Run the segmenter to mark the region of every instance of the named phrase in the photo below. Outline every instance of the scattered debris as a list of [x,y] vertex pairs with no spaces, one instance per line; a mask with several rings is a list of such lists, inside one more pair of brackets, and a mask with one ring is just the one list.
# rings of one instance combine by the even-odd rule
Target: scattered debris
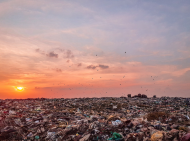
[[137,140],[142,141],[148,140],[155,141],[165,141],[169,140],[174,141],[190,141],[190,124],[189,115],[190,109],[188,108],[190,99],[175,97],[174,98],[166,97],[157,98],[156,96],[149,98],[144,94],[139,94],[132,97],[129,93],[127,97],[118,97],[120,98],[113,97],[91,98],[80,98],[66,99],[62,98],[58,99],[48,99],[44,98],[30,99],[12,99],[0,100],[0,140],[50,140],[54,141],[58,140],[71,141],[104,141],[108,140],[127,141]]

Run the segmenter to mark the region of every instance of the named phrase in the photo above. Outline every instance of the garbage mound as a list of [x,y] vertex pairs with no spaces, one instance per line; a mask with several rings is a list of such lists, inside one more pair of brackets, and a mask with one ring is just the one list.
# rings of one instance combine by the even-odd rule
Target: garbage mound
[[189,103],[190,99],[185,98],[167,97],[156,98],[158,97],[149,98],[142,96],[140,97],[120,97],[116,98],[111,97],[95,98],[80,98],[66,99],[62,98],[58,99],[48,99],[44,98],[30,99],[12,99],[0,100],[0,141],[6,141],[16,140],[21,141],[72,141],[116,141],[190,141],[190,128],[189,111],[190,113]]

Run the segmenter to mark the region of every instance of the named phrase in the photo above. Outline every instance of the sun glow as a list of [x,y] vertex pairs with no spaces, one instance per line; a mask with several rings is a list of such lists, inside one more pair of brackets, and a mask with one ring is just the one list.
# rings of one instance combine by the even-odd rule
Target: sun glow
[[18,91],[23,91],[24,89],[24,87],[16,87],[14,88]]

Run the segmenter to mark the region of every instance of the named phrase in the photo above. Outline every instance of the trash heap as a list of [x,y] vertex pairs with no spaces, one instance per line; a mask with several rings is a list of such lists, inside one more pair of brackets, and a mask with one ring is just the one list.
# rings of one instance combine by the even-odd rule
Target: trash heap
[[31,99],[12,99],[0,100],[0,140],[3,141],[17,140],[28,141],[94,141],[107,141],[105,140],[114,141],[190,141],[190,121],[189,117],[190,109],[190,99],[185,98],[169,97],[156,98],[154,95],[154,98],[135,97],[131,98],[121,97],[85,98],[63,99],[65,98],[55,99],[47,99],[43,98]]

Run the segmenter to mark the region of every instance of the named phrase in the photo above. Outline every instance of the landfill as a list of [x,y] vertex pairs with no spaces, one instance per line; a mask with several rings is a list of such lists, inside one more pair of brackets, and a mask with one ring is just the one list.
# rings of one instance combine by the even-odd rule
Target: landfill
[[162,97],[158,98],[155,96],[149,98],[143,95],[138,95],[131,97],[113,97],[91,98],[70,98],[65,99],[63,98],[49,99],[45,98],[27,99],[10,99],[0,100],[0,140],[3,141],[64,141],[127,141],[190,141],[190,121],[189,117],[190,109],[190,98],[172,97]]

